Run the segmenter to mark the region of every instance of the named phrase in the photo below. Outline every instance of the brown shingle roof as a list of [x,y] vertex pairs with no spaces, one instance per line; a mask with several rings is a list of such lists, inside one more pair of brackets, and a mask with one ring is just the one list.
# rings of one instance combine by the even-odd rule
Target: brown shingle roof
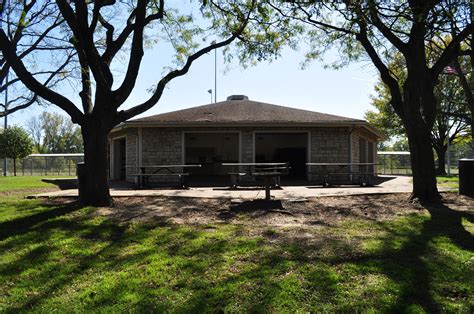
[[153,123],[162,124],[171,124],[175,125],[184,124],[201,124],[205,125],[220,124],[249,124],[254,123],[275,124],[300,123],[304,124],[309,123],[347,123],[356,122],[360,123],[365,121],[345,117],[298,109],[281,106],[244,99],[245,100],[229,100],[211,104],[155,115],[138,119],[130,120],[124,124],[132,123],[130,124],[140,123],[149,124]]

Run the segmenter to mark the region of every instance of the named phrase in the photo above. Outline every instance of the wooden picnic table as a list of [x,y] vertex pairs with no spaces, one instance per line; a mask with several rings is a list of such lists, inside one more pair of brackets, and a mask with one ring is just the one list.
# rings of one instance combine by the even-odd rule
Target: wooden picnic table
[[[157,177],[162,176],[178,176],[180,179],[180,187],[184,188],[186,187],[184,178],[190,174],[182,172],[176,172],[175,169],[192,168],[198,168],[202,166],[199,164],[189,164],[185,165],[164,165],[130,166],[126,166],[126,168],[134,168],[139,170],[138,173],[132,174],[130,175],[136,176],[140,189],[147,185],[148,178],[153,176]],[[147,172],[147,169],[151,171],[153,172]]]
[[265,191],[265,200],[270,200],[270,187],[272,179],[276,179],[278,186],[280,176],[288,174],[289,167],[289,163],[279,162],[272,162],[270,163],[222,163],[222,166],[241,167],[245,169],[244,172],[230,172],[231,178],[231,187],[237,187],[238,178],[244,175],[248,175],[256,177],[260,177],[264,179]]
[[[355,166],[361,166],[365,167],[378,165],[377,163],[357,162],[346,162],[326,163],[328,162],[320,163],[315,163],[311,162],[305,164],[308,166],[320,166],[322,169],[320,176],[323,182],[323,186],[328,187],[331,185],[330,176],[341,175],[357,175],[359,179],[359,184],[362,186],[366,186],[371,185],[371,178],[374,174],[374,171],[357,172],[353,172],[349,169],[346,173],[341,171],[346,167]],[[340,171],[331,172],[327,172],[327,167],[337,167]]]

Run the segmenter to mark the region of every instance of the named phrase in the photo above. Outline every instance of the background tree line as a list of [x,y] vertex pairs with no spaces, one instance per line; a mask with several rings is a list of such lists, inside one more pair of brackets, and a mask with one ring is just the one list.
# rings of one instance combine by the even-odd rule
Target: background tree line
[[42,154],[51,153],[83,153],[83,144],[80,129],[77,125],[73,124],[70,119],[58,113],[52,113],[45,111],[40,115],[33,117],[27,122],[26,129],[33,142],[34,152]]

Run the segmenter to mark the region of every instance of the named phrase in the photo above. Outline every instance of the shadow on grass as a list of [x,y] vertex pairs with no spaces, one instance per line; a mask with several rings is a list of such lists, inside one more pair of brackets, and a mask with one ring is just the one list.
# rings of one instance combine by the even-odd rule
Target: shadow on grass
[[[439,306],[432,293],[431,294],[434,272],[444,272],[443,267],[447,268],[456,267],[448,261],[444,261],[439,267],[432,267],[430,257],[435,258],[437,257],[427,252],[436,240],[441,237],[447,238],[460,249],[470,252],[474,252],[474,236],[465,229],[462,223],[463,217],[472,223],[474,220],[474,215],[470,213],[454,210],[441,203],[428,203],[424,205],[430,214],[430,219],[424,221],[420,232],[412,234],[398,251],[392,252],[388,249],[387,256],[398,262],[401,267],[410,270],[406,276],[402,276],[398,273],[393,273],[389,267],[386,267],[385,272],[391,275],[394,280],[398,280],[408,284],[399,297],[398,304],[408,304],[412,303],[421,305],[425,309],[438,312],[446,310]],[[447,276],[444,291],[450,298],[449,290],[457,289],[456,285],[449,281],[455,278]],[[462,274],[464,276],[469,276],[472,280],[474,273],[471,269],[471,272]],[[398,310],[400,306],[395,306],[393,310]],[[454,291],[453,293],[459,296],[459,292]],[[471,309],[474,304],[471,304]]]
[[5,239],[11,236],[19,235],[23,233],[27,232],[34,226],[51,219],[57,217],[76,211],[84,207],[75,202],[63,205],[42,205],[42,207],[51,208],[42,211],[38,213],[23,217],[17,218],[3,222],[0,222],[0,241]]
[[[15,240],[19,254],[12,256],[8,263],[0,263],[0,277],[8,288],[8,311],[55,308],[66,310],[81,309],[85,310],[104,309],[115,311],[131,310],[192,312],[199,311],[279,311],[292,310],[315,311],[343,311],[372,308],[390,311],[410,310],[414,305],[429,311],[443,311],[439,294],[464,298],[463,291],[440,290],[436,283],[447,278],[465,283],[457,274],[474,275],[459,267],[459,261],[450,256],[439,256],[432,244],[440,237],[450,238],[458,250],[473,251],[474,238],[462,225],[463,218],[473,223],[473,214],[453,210],[444,204],[427,204],[431,218],[413,215],[402,221],[365,222],[384,231],[380,238],[380,245],[371,250],[363,250],[357,241],[324,234],[320,241],[301,241],[283,232],[277,232],[279,241],[269,242],[263,237],[244,236],[246,226],[226,224],[213,226],[182,226],[170,224],[160,219],[148,224],[118,224],[102,218],[91,217],[82,212],[73,215],[65,215],[81,209],[75,204],[68,205],[1,224],[0,233],[5,226],[9,231],[3,234],[0,250],[8,246],[9,236],[18,235]],[[244,203],[231,207],[228,211],[236,213],[283,209],[281,203],[267,204],[268,208],[256,203]],[[369,279],[373,277],[388,278],[389,282],[374,286]],[[391,293],[394,298],[386,300]]]

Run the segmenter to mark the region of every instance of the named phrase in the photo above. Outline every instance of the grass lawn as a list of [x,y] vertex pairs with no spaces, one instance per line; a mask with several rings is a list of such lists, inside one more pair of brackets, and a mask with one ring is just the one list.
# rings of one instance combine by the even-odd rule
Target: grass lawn
[[458,189],[459,187],[459,177],[457,176],[437,176],[437,182],[438,186],[448,188]]
[[[369,215],[355,215],[350,208],[313,203],[299,204],[302,217],[312,211],[331,211],[332,220],[311,220],[303,224],[295,224],[300,217],[277,211],[259,216],[261,212],[236,207],[231,220],[202,222],[192,215],[206,210],[210,205],[200,200],[187,201],[186,206],[171,198],[155,198],[121,211],[134,214],[117,220],[110,215],[101,214],[103,210],[57,201],[19,200],[18,195],[0,195],[0,312],[35,311],[48,312],[95,311],[222,312],[321,312],[346,311],[473,312],[474,306],[474,209],[471,205],[453,211],[454,203],[426,207],[429,211],[418,205],[408,212],[401,210],[393,216],[376,219]],[[164,210],[169,206],[175,214],[174,221],[161,216],[141,221],[132,217],[141,211]],[[382,202],[405,209],[408,204],[380,198],[365,197],[368,212]],[[228,215],[230,203],[215,201],[220,217]],[[119,211],[119,205],[109,210],[112,214]],[[280,226],[279,217],[287,222]],[[284,205],[288,213],[294,209]],[[265,221],[276,218],[272,224]]]
[[[42,182],[41,179],[47,176],[16,176],[18,177],[10,176],[5,177],[0,175],[0,192],[13,191],[27,190],[45,188],[54,187],[53,185],[46,183]],[[53,176],[56,177],[58,176]]]

